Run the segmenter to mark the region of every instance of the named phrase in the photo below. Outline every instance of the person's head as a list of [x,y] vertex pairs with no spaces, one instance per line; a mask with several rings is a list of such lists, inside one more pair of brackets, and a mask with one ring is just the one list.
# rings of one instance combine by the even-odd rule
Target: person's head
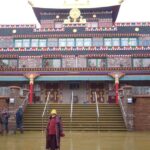
[[50,113],[51,116],[53,117],[57,115],[57,113],[56,109],[52,109]]
[[19,109],[22,109],[24,107],[21,105],[20,104]]
[[23,112],[23,108],[22,105],[20,105],[17,110],[16,112]]

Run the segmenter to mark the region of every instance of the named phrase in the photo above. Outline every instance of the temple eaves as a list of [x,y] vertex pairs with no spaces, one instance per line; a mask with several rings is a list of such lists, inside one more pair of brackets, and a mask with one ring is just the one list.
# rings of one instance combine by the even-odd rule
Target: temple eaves
[[29,4],[33,7],[40,8],[44,8],[61,9],[69,9],[74,7],[81,8],[92,8],[107,7],[112,6],[121,5],[121,3],[125,0],[55,0],[55,2],[54,2],[51,0],[28,0]]

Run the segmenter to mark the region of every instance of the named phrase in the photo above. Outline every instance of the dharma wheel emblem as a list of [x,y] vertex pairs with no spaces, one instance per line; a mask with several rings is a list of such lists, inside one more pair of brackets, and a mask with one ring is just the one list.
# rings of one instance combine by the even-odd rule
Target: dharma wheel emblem
[[74,20],[75,23],[78,17],[79,18],[81,14],[80,10],[77,8],[73,8],[69,11],[71,12],[69,13],[71,18]]
[[77,8],[72,8],[69,13],[69,14],[68,18],[64,20],[64,24],[86,24],[86,19],[83,19],[83,16],[81,16],[81,13],[79,9]]

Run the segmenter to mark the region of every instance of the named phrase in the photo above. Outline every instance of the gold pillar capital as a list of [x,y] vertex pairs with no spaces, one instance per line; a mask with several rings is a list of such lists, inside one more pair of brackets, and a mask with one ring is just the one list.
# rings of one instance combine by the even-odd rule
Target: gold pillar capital
[[119,79],[125,75],[124,73],[120,72],[112,72],[108,74],[110,76],[114,78],[115,79],[115,83],[119,83]]
[[23,75],[30,80],[30,84],[33,84],[34,83],[34,79],[39,76],[39,74],[31,73],[26,73],[28,74]]

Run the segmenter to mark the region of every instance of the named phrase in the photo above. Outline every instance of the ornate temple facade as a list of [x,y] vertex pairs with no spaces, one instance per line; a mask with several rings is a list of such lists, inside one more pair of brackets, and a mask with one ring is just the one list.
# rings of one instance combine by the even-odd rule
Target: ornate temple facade
[[136,94],[150,94],[150,22],[138,22],[116,23],[116,19],[121,5],[119,4],[104,7],[86,8],[42,8],[33,6],[33,10],[42,28],[36,28],[36,25],[0,25],[0,87],[17,86],[30,91],[29,101],[30,103],[37,102],[44,103],[49,91],[50,93],[50,101],[56,103],[70,103],[72,92],[76,103],[95,103],[95,94],[96,92],[98,103],[118,103],[118,89],[125,85],[134,86]]

